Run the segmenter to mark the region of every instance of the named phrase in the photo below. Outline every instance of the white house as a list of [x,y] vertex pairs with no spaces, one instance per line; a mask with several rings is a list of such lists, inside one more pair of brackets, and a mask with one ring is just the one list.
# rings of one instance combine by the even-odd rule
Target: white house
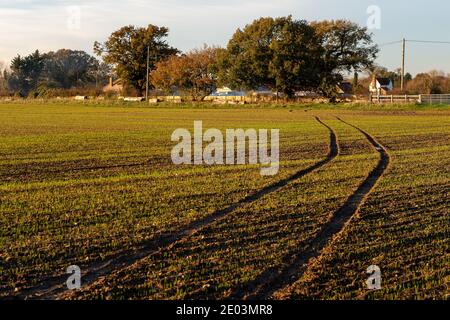
[[229,95],[234,91],[232,90],[228,87],[221,87],[223,88],[218,88],[216,91],[217,95]]
[[369,89],[370,93],[378,95],[383,95],[387,94],[393,90],[394,88],[394,84],[392,80],[393,79],[385,78],[373,78],[373,79],[369,87]]
[[214,93],[209,96],[212,97],[242,97],[246,95],[246,93],[242,91],[236,91],[231,89],[227,87],[221,87],[223,88],[218,88]]

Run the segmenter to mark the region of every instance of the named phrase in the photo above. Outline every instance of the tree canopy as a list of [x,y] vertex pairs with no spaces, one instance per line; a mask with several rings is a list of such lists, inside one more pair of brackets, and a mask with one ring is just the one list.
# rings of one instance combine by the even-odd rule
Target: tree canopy
[[78,51],[63,49],[54,52],[50,52],[44,55],[45,61],[45,76],[50,85],[66,89],[78,86],[82,86],[91,83],[99,82],[99,79],[104,80],[108,74],[108,70],[94,57],[83,51]]
[[45,65],[45,58],[37,49],[35,52],[27,56],[23,57],[19,55],[12,60],[11,65],[11,74],[8,80],[10,88],[18,92],[23,96],[27,95],[29,91],[37,88],[40,79]]
[[51,52],[42,54],[38,51],[24,57],[18,56],[13,59],[11,63],[11,72],[8,76],[8,85],[11,90],[18,92],[23,96],[27,96],[30,91],[36,90],[40,87],[69,89],[71,88],[88,86],[99,83],[104,83],[109,74],[109,71],[106,65],[102,64],[94,57],[83,51],[78,51],[62,49],[55,52]]
[[178,53],[178,50],[169,46],[166,40],[169,32],[168,28],[149,25],[146,28],[129,25],[121,28],[111,34],[107,41],[104,43],[95,42],[94,47],[94,51],[97,55],[102,56],[105,63],[112,65],[117,76],[127,85],[132,87],[139,92],[143,92],[146,86],[147,48],[149,48],[150,54],[150,69],[153,70],[158,62]]
[[151,73],[151,81],[154,86],[169,93],[173,93],[176,91],[184,91],[196,100],[201,100],[206,96],[212,93],[216,89],[217,75],[216,61],[221,49],[206,46],[202,49],[195,49],[183,55],[174,55],[156,65],[156,69]]
[[[147,76],[151,78],[151,85],[166,92],[183,91],[196,99],[200,99],[209,94],[219,85],[229,86],[233,89],[248,90],[268,89],[292,98],[298,91],[315,91],[331,98],[336,94],[336,86],[343,78],[344,74],[355,74],[354,83],[358,84],[357,74],[363,70],[374,70],[373,64],[378,52],[378,47],[373,44],[372,36],[367,29],[349,21],[339,20],[309,22],[288,17],[275,18],[260,18],[234,33],[225,49],[205,46],[203,49],[193,50],[181,55],[179,51],[167,43],[169,28],[152,25],[145,27],[125,26],[112,33],[104,43],[94,42],[94,53],[102,58],[103,62],[82,51],[62,49],[44,54],[37,51],[25,57],[17,56],[11,63],[10,73],[2,77],[3,88],[7,81],[9,89],[25,95],[41,86],[66,89],[83,87],[95,83],[102,83],[112,74],[121,79],[125,89],[133,88],[133,93],[142,94],[146,87]],[[151,74],[147,74],[147,61]]]
[[361,27],[357,24],[346,20],[330,20],[332,21],[312,22],[311,25],[315,30],[316,35],[320,42],[323,48],[321,77],[322,81],[320,88],[323,93],[328,96],[332,96],[337,83],[341,81],[343,72],[352,73],[359,72],[372,66],[377,56],[378,51],[378,47],[373,43],[372,36],[365,27]]
[[288,96],[293,96],[297,90],[315,90],[320,84],[321,60],[316,58],[322,54],[323,49],[315,36],[314,29],[309,26],[305,20],[296,21],[289,17],[275,20],[276,24],[275,35],[270,45],[273,54],[273,58],[269,65],[269,71],[275,82],[275,89],[284,93]]
[[235,88],[256,89],[262,86],[282,92],[291,97],[295,91],[312,89],[320,91],[331,96],[337,83],[342,80],[342,72],[357,72],[371,65],[376,57],[378,50],[377,46],[372,44],[372,36],[363,28],[354,23],[343,20],[317,22],[309,23],[303,20],[295,20],[291,16],[276,19],[270,18],[261,18],[246,26],[243,30],[238,29],[229,42],[226,51],[220,61],[220,70],[219,74],[221,83],[226,83]]

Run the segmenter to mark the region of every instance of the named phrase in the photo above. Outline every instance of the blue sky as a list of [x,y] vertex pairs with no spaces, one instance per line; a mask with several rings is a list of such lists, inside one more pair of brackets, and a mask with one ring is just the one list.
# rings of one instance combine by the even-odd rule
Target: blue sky
[[[261,16],[282,16],[291,14],[296,18],[311,20],[333,19],[346,18],[365,26],[369,17],[367,10],[369,6],[375,5],[380,8],[380,29],[372,29],[375,41],[380,44],[399,40],[405,37],[409,39],[450,41],[450,20],[447,16],[450,11],[450,2],[441,0],[291,0],[191,0],[187,1],[173,0],[84,0],[80,1],[60,0],[0,0],[0,61],[9,61],[17,54],[25,55],[36,49],[44,51],[68,48],[85,50],[91,54],[94,40],[103,41],[113,31],[124,25],[132,24],[142,26],[149,24],[163,25],[170,28],[169,44],[183,50],[198,47],[205,43],[224,46],[235,30]],[[438,69],[450,73],[450,45],[424,44],[409,43],[407,50],[407,71],[415,73]],[[377,62],[391,69],[399,68],[401,61],[401,49],[400,44],[383,47]]]

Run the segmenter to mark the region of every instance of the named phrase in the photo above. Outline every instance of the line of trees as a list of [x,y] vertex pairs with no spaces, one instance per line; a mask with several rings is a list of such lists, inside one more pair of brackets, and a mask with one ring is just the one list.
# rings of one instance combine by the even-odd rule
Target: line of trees
[[0,61],[0,96],[4,96],[8,95],[9,91],[9,89],[7,81],[8,74],[8,70],[6,66],[3,62]]
[[292,98],[297,90],[307,90],[320,92],[329,97],[333,97],[337,84],[343,79],[342,72],[358,72],[371,66],[376,57],[378,50],[366,28],[346,20],[315,22],[309,23],[303,20],[295,20],[291,16],[279,18],[261,18],[234,33],[226,48],[206,47],[182,54],[167,43],[168,28],[150,25],[146,28],[137,28],[133,26],[126,26],[113,33],[105,43],[95,42],[94,50],[107,63],[111,65],[126,87],[134,89],[137,94],[142,94],[145,88],[146,78],[147,53],[149,51],[152,88],[162,90],[167,93],[184,92],[196,99],[201,99],[213,91],[216,87],[225,85],[235,89],[256,90],[262,87]]
[[393,71],[389,71],[386,67],[375,66],[365,71],[367,72],[367,77],[357,80],[357,85],[355,81],[353,82],[356,95],[357,94],[367,94],[370,83],[374,77],[388,78],[394,80],[394,87],[393,94],[445,94],[450,93],[450,75],[442,71],[434,70],[424,73],[419,73],[414,77],[409,73],[405,73],[405,87],[403,91],[401,89],[401,69],[397,69]]
[[412,94],[445,94],[450,92],[450,74],[446,74],[441,71],[434,70],[427,73],[422,73],[418,74],[415,78],[409,80],[406,84],[406,92]]
[[[0,95],[15,94],[25,97],[54,96],[90,90],[99,94],[112,75],[121,80],[125,94],[143,95],[146,89],[147,63],[150,70],[150,89],[156,89],[167,94],[177,94],[190,96],[195,100],[202,100],[222,85],[237,90],[270,90],[291,98],[299,91],[312,91],[334,99],[336,95],[336,85],[344,79],[344,75],[355,74],[353,82],[355,93],[367,93],[368,85],[374,75],[391,78],[399,84],[400,71],[390,72],[374,65],[378,50],[368,30],[350,21],[343,20],[312,22],[294,19],[289,16],[277,18],[260,18],[234,33],[225,48],[206,46],[183,53],[168,44],[169,28],[150,25],[146,27],[125,26],[112,33],[104,43],[94,42],[95,57],[81,51],[62,49],[55,52],[41,53],[37,51],[24,57],[18,56],[13,59],[9,68],[0,64]],[[406,77],[406,92],[411,93],[441,93],[450,92],[450,77],[438,71]],[[364,79],[357,79],[360,72],[366,72],[370,75]]]
[[106,64],[101,62],[96,58],[83,51],[79,51],[64,49],[54,52],[50,52],[42,54],[37,50],[31,54],[23,57],[19,55],[15,57],[12,61],[9,69],[3,68],[0,80],[0,94],[12,93],[24,97],[43,97],[62,94],[70,89],[95,90],[106,84],[111,73],[111,68]]
[[222,83],[228,83],[232,86],[247,89],[256,89],[262,86],[292,97],[296,91],[305,90],[318,91],[329,97],[335,95],[336,85],[343,80],[342,72],[359,72],[372,65],[378,52],[377,46],[373,44],[371,36],[365,29],[352,22],[340,20],[309,23],[303,20],[293,20],[291,17],[277,19],[263,18],[255,21],[242,30],[238,29],[228,44],[224,60],[219,61],[219,78]]

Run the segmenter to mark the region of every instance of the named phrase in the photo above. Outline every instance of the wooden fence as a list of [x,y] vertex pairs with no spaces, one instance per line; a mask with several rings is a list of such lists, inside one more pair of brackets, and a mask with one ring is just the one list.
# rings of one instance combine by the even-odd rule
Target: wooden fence
[[450,104],[450,94],[423,94],[421,95],[376,95],[370,96],[369,101],[372,103],[408,103],[431,104]]
[[420,99],[419,103],[428,104],[450,104],[450,94],[432,94],[430,95],[420,95]]

